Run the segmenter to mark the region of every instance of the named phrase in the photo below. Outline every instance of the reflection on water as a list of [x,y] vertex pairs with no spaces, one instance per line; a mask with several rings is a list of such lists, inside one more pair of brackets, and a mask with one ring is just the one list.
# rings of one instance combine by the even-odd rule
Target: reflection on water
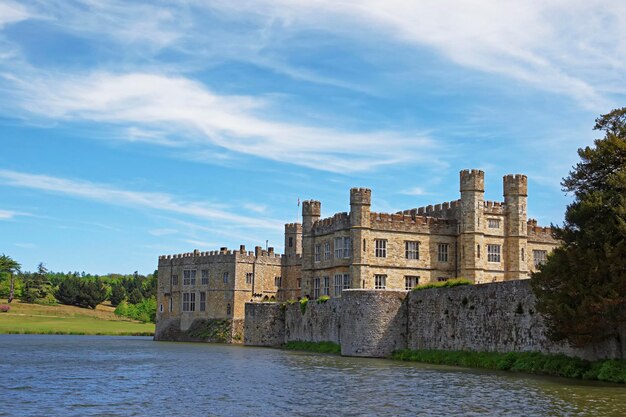
[[371,359],[352,358],[223,345],[153,342],[150,338],[66,336],[0,335],[0,416],[90,416],[166,416],[175,415],[198,416],[258,416],[370,415],[465,416],[622,416],[626,407],[626,387],[615,385],[489,372]]

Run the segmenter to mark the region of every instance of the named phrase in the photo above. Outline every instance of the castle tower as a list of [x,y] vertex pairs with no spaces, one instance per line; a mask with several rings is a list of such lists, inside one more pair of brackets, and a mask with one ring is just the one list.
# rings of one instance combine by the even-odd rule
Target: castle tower
[[367,248],[365,243],[369,240],[370,220],[371,190],[367,188],[352,188],[350,191],[350,217],[352,248],[352,261],[350,269],[350,274],[352,283],[351,288],[360,288],[368,285],[367,281],[369,276],[367,273],[368,255],[372,248]]
[[484,172],[480,170],[461,170],[460,175],[461,213],[459,220],[459,236],[457,248],[458,276],[472,280],[478,283],[482,281],[484,259],[485,255],[484,242]]
[[505,200],[505,211],[506,215],[504,231],[505,235],[505,244],[503,249],[503,253],[505,273],[505,280],[528,278],[528,268],[526,259],[527,253],[527,178],[525,175],[517,174],[515,175],[505,175],[503,178],[503,192]]
[[314,261],[314,239],[311,233],[312,229],[314,223],[319,220],[321,213],[321,202],[314,200],[307,200],[302,203],[302,217],[303,221],[302,226],[302,295],[304,296],[312,294],[312,285]]
[[285,239],[284,254],[290,257],[297,255],[302,253],[302,225],[299,223],[290,223],[285,225]]

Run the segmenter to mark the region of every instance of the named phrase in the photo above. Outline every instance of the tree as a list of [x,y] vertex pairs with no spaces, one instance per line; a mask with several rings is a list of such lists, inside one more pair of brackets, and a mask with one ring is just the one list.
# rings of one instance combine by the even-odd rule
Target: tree
[[619,339],[619,326],[626,323],[626,107],[602,116],[596,120],[595,130],[604,131],[604,138],[593,141],[595,146],[577,150],[581,160],[562,182],[563,190],[574,194],[574,201],[566,208],[564,227],[553,227],[553,234],[563,242],[548,258],[546,262],[532,278],[532,285],[538,300],[538,310],[546,316],[550,337],[554,340],[566,340],[575,346],[582,346],[614,337],[620,344],[626,342]]
[[0,273],[5,273],[9,274],[10,285],[10,289],[8,299],[8,303],[11,303],[14,298],[15,292],[15,278],[14,274],[21,269],[21,265],[8,256],[3,253],[0,257]]
[[24,288],[23,288],[21,300],[25,302],[32,303],[46,298],[51,292],[51,284],[48,279],[47,275],[48,271],[45,267],[43,263],[39,263],[37,272],[28,276],[24,280]]
[[124,286],[120,283],[114,283],[112,286],[110,298],[111,304],[114,306],[118,306],[126,297],[126,292]]
[[60,303],[68,305],[74,305],[84,307],[89,307],[95,309],[97,305],[103,302],[106,298],[106,287],[100,279],[83,279],[75,276],[71,276],[61,282],[55,294],[55,296]]

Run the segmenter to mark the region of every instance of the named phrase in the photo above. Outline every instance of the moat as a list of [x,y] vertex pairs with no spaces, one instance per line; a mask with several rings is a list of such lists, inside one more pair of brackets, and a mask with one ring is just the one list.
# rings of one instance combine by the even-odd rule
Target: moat
[[0,416],[35,416],[48,415],[71,416],[166,416],[175,415],[198,416],[249,416],[370,415],[471,416],[494,415],[521,416],[620,416],[626,408],[626,387],[615,385],[471,370],[371,359],[352,358],[227,345],[153,342],[150,338],[28,335],[0,335]]

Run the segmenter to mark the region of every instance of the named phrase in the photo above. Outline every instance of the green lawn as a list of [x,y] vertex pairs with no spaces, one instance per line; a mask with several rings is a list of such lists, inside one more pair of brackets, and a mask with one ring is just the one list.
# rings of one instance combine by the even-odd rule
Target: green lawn
[[[11,304],[11,310],[6,313],[0,313],[0,333],[23,334],[74,334],[97,335],[154,335],[154,324],[125,320],[113,314],[113,308],[109,306],[99,306],[94,310],[70,306],[44,306],[22,303],[15,301]],[[4,304],[4,300],[0,300],[0,304]]]

